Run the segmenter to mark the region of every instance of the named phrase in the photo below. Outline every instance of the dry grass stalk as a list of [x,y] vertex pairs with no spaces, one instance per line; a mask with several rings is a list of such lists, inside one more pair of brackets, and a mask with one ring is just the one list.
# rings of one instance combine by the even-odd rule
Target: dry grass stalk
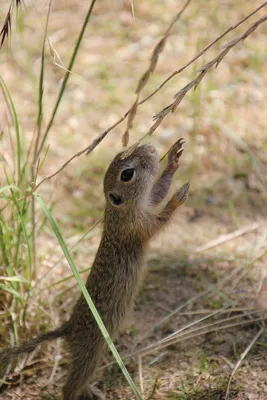
[[[39,289],[39,285],[47,276],[49,274],[53,271],[56,266],[64,260],[65,256],[63,254],[44,274],[43,276],[42,276],[38,279],[33,287],[33,290]],[[84,238],[99,224],[104,220],[104,217],[102,217],[96,221],[72,246],[68,249],[71,251],[80,243],[81,243]],[[49,289],[63,282],[60,280],[46,288],[47,289]],[[89,271],[91,267],[89,267],[78,272],[82,273],[87,272]],[[69,277],[65,278],[63,278],[63,281],[65,281],[72,278],[73,276],[74,275],[69,275]],[[41,289],[41,291],[45,290],[45,289]]]
[[130,2],[131,10],[133,19],[135,22],[135,13],[133,0],[129,0]]
[[[184,326],[175,332],[165,337],[158,342],[159,343],[164,343],[171,340],[179,334],[180,334],[184,331],[189,329],[198,324],[206,320],[224,312],[226,309],[228,312],[228,313],[232,312],[232,308],[231,305],[226,305],[226,306],[222,308],[212,312],[205,316],[192,322]],[[231,306],[231,310],[230,308]]]
[[232,280],[232,287],[235,288],[244,277],[248,275],[248,274],[254,267],[256,262],[259,261],[266,256],[267,252],[267,249],[264,249],[261,253],[261,254],[252,259],[252,261],[247,264],[246,267],[239,271],[239,274],[234,277],[236,278]]
[[[143,357],[154,352],[180,342],[210,333],[242,326],[246,325],[250,325],[254,323],[264,323],[267,317],[259,317],[261,318],[256,318],[235,323],[226,323],[221,326],[217,326],[219,322],[215,323],[214,326],[210,324],[211,328],[209,329],[202,329],[206,327],[201,327],[197,330],[189,331],[178,337],[174,341],[162,344],[157,346],[157,342],[153,344],[140,349],[136,351],[130,353],[126,355],[121,359],[125,360],[137,356],[141,356]],[[102,370],[116,363],[114,360],[106,365],[97,370]],[[238,317],[242,317],[241,315]]]
[[5,19],[2,30],[1,29],[0,36],[1,40],[0,42],[0,46],[1,48],[5,40],[8,36],[11,31],[11,4],[10,7]]
[[189,66],[192,64],[211,48],[216,43],[229,33],[234,30],[267,5],[267,2],[265,2],[249,14],[230,27],[214,40],[211,42],[206,46],[195,56],[186,64],[182,67],[175,71],[158,86],[153,92],[140,102],[141,105],[153,96],[170,80],[175,76],[183,71]]
[[[33,191],[37,190],[43,182],[51,179],[57,175],[71,163],[73,159],[85,154],[87,155],[91,153],[106,136],[107,134],[125,120],[131,111],[132,106],[120,119],[107,129],[99,134],[93,141],[93,142],[84,149],[80,151],[75,154],[62,165],[58,170],[46,177],[37,184],[33,189]],[[193,86],[197,86],[203,77],[205,73],[201,72],[195,80],[191,82],[182,89],[176,96],[175,105],[173,104],[166,107],[158,114],[156,115],[157,120],[151,127],[147,134],[142,138],[134,145],[131,148],[132,152],[139,144],[144,138],[153,133],[155,129],[159,126],[161,122],[164,118],[171,110],[172,106],[176,108],[186,93],[185,90],[189,91]],[[195,61],[211,47],[229,32],[235,29],[261,9],[267,5],[267,2],[265,2],[255,10],[239,21],[234,25],[229,28],[222,34],[202,50],[191,60],[183,67],[173,73],[158,89],[145,99],[138,103],[142,104],[155,94],[163,85],[174,76],[185,69]],[[259,20],[251,26],[255,26],[254,30],[258,27],[254,24],[260,24],[265,21]],[[245,36],[244,39],[238,37],[240,41],[244,40],[247,36]],[[158,115],[162,113],[161,117]],[[251,27],[250,29],[246,32],[250,31]],[[253,32],[251,31],[249,34]]]
[[6,39],[7,39],[11,32],[12,19],[12,15],[14,4],[14,2],[17,8],[21,5],[21,0],[12,0],[9,7],[6,17],[4,21],[3,26],[0,33],[0,50],[3,45]]
[[188,92],[193,88],[195,90],[208,71],[215,65],[216,69],[223,59],[232,48],[242,41],[243,41],[263,23],[267,20],[267,14],[265,16],[259,19],[247,30],[241,35],[223,45],[223,50],[213,59],[207,63],[198,70],[199,73],[195,79],[185,86],[178,92],[176,93],[174,102],[172,103],[154,116],[154,120],[165,118],[170,112],[175,110],[185,96],[187,92]]
[[143,375],[142,360],[142,356],[140,356],[142,355],[138,356],[138,370],[139,378],[140,390],[142,397],[144,394],[144,388]]
[[[180,312],[180,316],[184,316],[203,315],[210,314],[214,311],[210,308],[208,309],[198,309],[194,311],[190,311]],[[244,312],[255,311],[255,312],[263,310],[261,309],[263,308],[247,307],[231,307],[231,312]],[[229,309],[225,308],[226,309],[222,309],[218,310],[220,314],[227,314],[229,313]]]
[[[260,310],[243,313],[226,318],[201,326],[199,326],[193,329],[188,329],[197,324],[198,324],[204,320],[204,318],[202,318],[180,329],[166,337],[160,340],[154,344],[149,345],[146,349],[160,346],[162,344],[167,344],[175,342],[176,339],[185,336],[183,335],[191,334],[195,332],[199,332],[199,330],[204,330],[226,322],[227,323],[232,320],[251,316],[257,313],[265,312],[266,308],[264,309],[260,309]],[[215,315],[222,310],[219,310],[210,315],[210,317]],[[230,308],[229,313],[232,312]],[[208,315],[206,319],[209,317]]]
[[200,246],[195,249],[195,252],[202,252],[206,250],[208,250],[222,244],[235,239],[241,236],[251,232],[259,228],[264,225],[263,224],[258,222],[255,222],[249,226],[236,230],[233,232],[226,234],[220,236],[215,239],[212,240],[205,244]]
[[229,380],[225,397],[225,400],[228,400],[230,392],[230,386],[234,375],[249,352],[252,348],[256,342],[263,333],[265,330],[265,325],[263,321],[263,325],[261,328],[254,337],[243,353],[240,356],[237,362],[234,367],[230,377]]
[[129,357],[130,357],[141,354],[143,356],[145,356],[155,351],[156,350],[158,351],[162,349],[177,343],[203,335],[210,333],[216,332],[221,330],[230,329],[234,327],[253,324],[257,322],[264,322],[267,318],[267,317],[259,317],[261,318],[256,318],[251,320],[228,324],[228,323],[224,324],[221,326],[213,326],[209,329],[205,329],[205,327],[201,328],[201,327],[197,330],[191,332],[191,331],[188,332],[183,335],[179,336],[173,340],[169,342],[161,344],[160,345],[154,344],[154,347],[149,347],[153,345],[148,346],[133,354],[129,355]]
[[134,119],[137,111],[138,105],[141,104],[139,100],[141,92],[147,83],[149,79],[151,74],[153,73],[155,69],[160,55],[163,51],[165,47],[166,42],[169,36],[174,25],[179,19],[189,4],[191,0],[187,0],[187,1],[177,15],[173,19],[171,23],[167,29],[164,35],[156,45],[153,51],[148,68],[143,74],[139,80],[136,91],[136,99],[131,107],[129,111],[127,125],[125,132],[122,139],[123,146],[127,146],[129,141],[129,133],[132,128]]
[[128,112],[126,116],[126,114],[119,120],[109,128],[96,137],[91,144],[84,149],[76,153],[61,166],[58,170],[41,180],[38,184],[34,186],[33,191],[36,191],[42,183],[46,181],[51,179],[57,175],[63,170],[64,170],[69,163],[76,158],[86,153],[86,155],[87,155],[92,152],[105,137],[108,133],[118,125],[125,119],[128,114]]
[[250,28],[246,30],[243,34],[228,42],[223,45],[223,50],[213,59],[207,63],[198,70],[199,73],[196,78],[183,87],[175,96],[175,100],[171,104],[167,106],[154,116],[153,119],[155,120],[154,124],[150,127],[149,131],[129,149],[123,154],[122,158],[126,158],[139,146],[141,142],[153,133],[160,125],[163,120],[170,112],[174,112],[185,96],[193,87],[195,91],[206,74],[214,65],[217,69],[218,66],[229,51],[239,43],[244,40],[252,33],[264,22],[267,20],[267,15],[263,16],[265,17],[260,18],[255,22],[254,22]]
[[[262,259],[266,253],[265,249],[259,256],[255,257],[249,262],[244,266],[242,265],[237,267],[229,274],[228,274],[215,285],[211,285],[206,289],[195,296],[188,300],[184,303],[180,305],[166,316],[160,320],[144,333],[140,339],[136,342],[134,348],[136,348],[140,342],[147,338],[149,334],[157,328],[168,320],[175,315],[179,313],[188,306],[194,304],[198,300],[199,300],[205,296],[210,295],[223,290],[224,286],[230,283],[230,282],[234,282],[234,289],[240,281],[254,266],[256,262]],[[242,311],[252,311],[247,309]],[[253,311],[259,311],[263,309],[255,310]]]

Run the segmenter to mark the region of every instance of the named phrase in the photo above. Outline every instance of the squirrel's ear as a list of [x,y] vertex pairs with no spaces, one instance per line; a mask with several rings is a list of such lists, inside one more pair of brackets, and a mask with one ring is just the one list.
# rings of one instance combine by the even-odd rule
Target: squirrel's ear
[[108,196],[109,200],[110,201],[112,205],[117,206],[121,205],[123,202],[122,198],[118,195],[110,192]]

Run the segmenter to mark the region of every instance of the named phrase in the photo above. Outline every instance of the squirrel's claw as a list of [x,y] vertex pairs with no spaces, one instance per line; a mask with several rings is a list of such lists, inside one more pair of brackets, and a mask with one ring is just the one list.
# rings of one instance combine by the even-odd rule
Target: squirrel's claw
[[183,138],[180,138],[173,146],[169,153],[168,160],[169,165],[175,170],[177,170],[179,167],[179,158],[180,158],[182,154],[184,149],[182,147],[184,143],[185,143]]

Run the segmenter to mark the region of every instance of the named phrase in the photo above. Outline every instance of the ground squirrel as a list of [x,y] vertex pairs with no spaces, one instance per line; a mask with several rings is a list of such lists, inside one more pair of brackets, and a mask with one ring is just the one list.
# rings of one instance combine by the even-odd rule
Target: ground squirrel
[[[189,188],[189,183],[185,184],[172,197],[162,210],[158,211],[156,206],[164,199],[168,192],[172,178],[179,165],[179,158],[182,152],[183,142],[181,138],[173,146],[168,156],[168,164],[159,179],[155,183],[155,176],[159,167],[159,160],[157,152],[152,145],[146,144],[138,147],[126,158],[121,157],[123,153],[119,153],[111,163],[105,175],[104,182],[104,190],[106,203],[103,234],[86,286],[103,321],[111,336],[115,338],[121,328],[126,315],[131,308],[144,271],[144,253],[148,242],[169,220],[176,208],[185,201]],[[42,334],[18,347],[4,349],[0,354],[0,376],[3,376],[8,365],[20,354],[32,352],[41,342],[63,337],[71,356],[71,363],[66,383],[63,389],[63,400],[101,400],[105,398],[97,389],[89,384],[98,365],[105,347],[105,341],[82,294],[73,310],[72,314],[69,320],[56,330]]]

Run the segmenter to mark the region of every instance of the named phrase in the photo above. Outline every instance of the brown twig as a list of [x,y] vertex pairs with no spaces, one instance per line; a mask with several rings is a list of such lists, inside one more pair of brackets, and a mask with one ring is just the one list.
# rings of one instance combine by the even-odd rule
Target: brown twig
[[123,146],[127,146],[129,141],[129,133],[132,128],[134,119],[139,105],[143,103],[139,101],[141,92],[147,83],[149,79],[151,74],[153,73],[155,69],[160,55],[163,51],[165,47],[166,42],[169,36],[174,25],[179,19],[189,4],[191,0],[187,0],[183,7],[179,12],[173,19],[171,23],[167,29],[164,35],[159,41],[156,45],[153,51],[151,56],[150,61],[148,68],[142,75],[137,85],[136,94],[136,98],[134,102],[129,111],[128,116],[127,126],[124,134],[122,140]]

